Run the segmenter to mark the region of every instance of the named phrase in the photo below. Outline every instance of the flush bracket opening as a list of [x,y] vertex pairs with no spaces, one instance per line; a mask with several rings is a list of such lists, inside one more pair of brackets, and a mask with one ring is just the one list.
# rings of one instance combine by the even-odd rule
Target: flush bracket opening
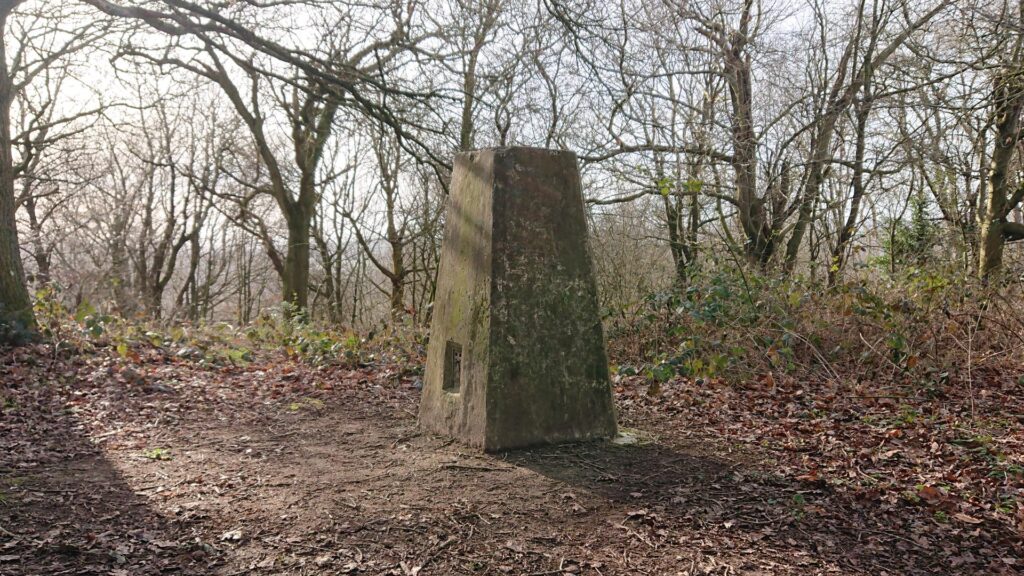
[[461,391],[462,379],[462,345],[448,339],[445,344],[442,386],[443,391],[453,394],[457,394]]

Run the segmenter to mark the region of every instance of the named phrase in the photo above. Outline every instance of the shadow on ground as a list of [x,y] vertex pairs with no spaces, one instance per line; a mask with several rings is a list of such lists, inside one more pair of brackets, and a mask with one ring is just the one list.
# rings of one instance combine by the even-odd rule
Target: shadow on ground
[[[68,400],[58,396],[59,382],[36,379],[23,363],[34,363],[37,359],[21,352],[13,362],[0,363],[0,505],[0,575],[134,575],[166,573],[204,574],[218,562],[219,551],[195,541],[188,524],[164,517],[147,505],[147,500],[128,485],[122,475],[88,438],[75,414],[75,395]],[[140,487],[139,492],[144,493],[148,487]]]
[[1021,543],[1013,533],[1002,532],[996,541],[981,539],[979,531],[935,521],[930,511],[905,501],[885,501],[872,494],[855,494],[819,481],[800,481],[707,454],[712,445],[698,445],[675,448],[659,444],[621,446],[606,442],[551,447],[504,454],[509,462],[571,487],[576,493],[587,492],[625,507],[620,529],[640,542],[640,553],[652,554],[658,549],[706,550],[703,561],[696,557],[684,573],[761,574],[789,572],[802,566],[825,573],[890,574],[1013,574]]

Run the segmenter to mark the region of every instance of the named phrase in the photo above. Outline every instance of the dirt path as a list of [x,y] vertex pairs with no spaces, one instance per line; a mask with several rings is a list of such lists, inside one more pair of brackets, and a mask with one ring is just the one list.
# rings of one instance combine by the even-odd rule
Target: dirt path
[[758,447],[719,440],[714,430],[694,431],[686,413],[653,414],[620,394],[624,424],[659,434],[656,441],[640,445],[584,444],[488,456],[415,429],[416,378],[386,367],[314,369],[278,360],[211,371],[153,354],[130,363],[103,355],[53,360],[42,348],[8,354],[0,365],[5,407],[0,423],[0,574],[397,574],[802,574],[1013,574],[1022,567],[1019,535],[999,526],[931,522],[930,512],[877,496],[848,493],[815,478],[797,480],[772,469],[773,458]]

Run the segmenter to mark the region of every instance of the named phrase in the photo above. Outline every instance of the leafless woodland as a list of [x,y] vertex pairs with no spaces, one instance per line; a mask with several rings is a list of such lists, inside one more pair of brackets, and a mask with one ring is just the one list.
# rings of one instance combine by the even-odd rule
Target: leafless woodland
[[1024,4],[967,0],[755,1],[419,0],[358,2],[306,0],[195,2],[184,0],[3,1],[3,66],[0,70],[0,302],[7,322],[32,327],[31,299],[55,298],[72,310],[83,303],[122,317],[193,323],[224,321],[241,324],[282,307],[337,324],[366,327],[395,320],[423,324],[429,318],[452,155],[478,147],[520,145],[570,149],[579,155],[603,302],[612,310],[724,270],[803,280],[821,288],[849,282],[887,283],[920,273],[959,281],[1014,282],[1022,272],[1018,240],[1024,239],[1020,117],[1024,101]]

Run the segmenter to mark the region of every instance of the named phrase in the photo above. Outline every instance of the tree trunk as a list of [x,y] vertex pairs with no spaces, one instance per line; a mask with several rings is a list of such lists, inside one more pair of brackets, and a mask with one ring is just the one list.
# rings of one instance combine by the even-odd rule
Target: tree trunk
[[804,236],[811,223],[815,205],[818,199],[822,185],[825,179],[827,165],[831,158],[830,151],[836,116],[825,116],[819,120],[818,132],[811,144],[811,151],[806,180],[798,211],[797,220],[786,246],[784,265],[786,271],[791,272],[795,265]]
[[476,69],[479,47],[476,46],[469,56],[469,61],[464,73],[463,84],[463,89],[464,93],[461,117],[459,151],[465,151],[471,150],[473,146],[473,136],[474,132],[473,119],[473,113],[476,84]]
[[681,288],[685,286],[687,282],[686,260],[683,250],[683,243],[681,239],[681,233],[679,224],[680,218],[679,210],[675,200],[666,195],[663,199],[665,208],[665,215],[668,232],[668,236],[670,251],[673,260],[676,277],[677,286]]
[[[15,200],[14,175],[11,135],[10,109],[13,96],[13,87],[6,61],[6,39],[0,37],[0,325],[5,325],[25,334],[33,333],[36,327],[30,296],[26,285],[23,266],[21,261],[16,216],[17,205]],[[7,18],[16,3],[6,2],[0,10],[0,36],[6,29]]]
[[336,313],[336,292],[335,259],[341,256],[337,253],[332,253],[330,246],[325,237],[325,232],[322,223],[312,229],[311,239],[315,242],[317,250],[320,256],[320,263],[324,276],[321,294],[326,298],[326,318],[333,324],[340,323],[340,319]]
[[1019,194],[1015,194],[1013,199],[1008,199],[1008,172],[1020,135],[1020,117],[1024,103],[1024,81],[1020,76],[1021,70],[1016,67],[1004,71],[996,77],[993,101],[997,135],[993,144],[987,189],[980,217],[979,258],[979,275],[986,279],[1001,270],[1004,244],[1008,238],[1013,239],[1012,231],[1007,228],[1007,219],[1010,211],[1020,200]]
[[400,320],[404,312],[404,280],[396,277],[391,279],[390,307],[392,320]]
[[[700,163],[692,169],[689,180],[682,183],[681,171],[676,169],[673,181],[669,185],[672,191],[663,195],[670,252],[675,272],[675,283],[680,290],[688,284],[689,268],[695,258],[695,237],[697,223],[694,219],[696,207],[691,205],[689,213],[684,215],[683,204],[683,194],[671,193],[686,187],[691,202],[697,199],[696,191],[690,189],[700,172]],[[665,186],[665,172],[663,163],[659,157],[656,161],[656,175],[659,186]]]
[[389,194],[387,203],[387,217],[388,221],[387,240],[391,249],[391,271],[388,275],[391,283],[390,308],[392,320],[399,320],[404,312],[404,286],[407,273],[405,266],[405,245],[407,241],[395,225],[395,209],[394,194],[393,189]]
[[51,267],[52,253],[43,240],[42,231],[42,224],[38,217],[36,199],[31,194],[27,194],[23,205],[29,218],[29,227],[30,237],[29,242],[31,246],[32,256],[35,262],[36,268],[34,275],[31,279],[36,287],[42,287],[48,285],[51,280]]
[[860,204],[865,194],[864,169],[864,162],[866,146],[866,130],[871,108],[870,82],[865,81],[862,100],[857,107],[856,122],[856,131],[855,159],[850,210],[832,252],[831,262],[828,269],[827,280],[829,286],[835,286],[844,270],[847,261],[849,249],[858,221]]
[[294,205],[289,212],[287,223],[288,232],[287,241],[287,249],[282,276],[282,299],[291,306],[294,314],[299,315],[307,309],[310,266],[310,235],[313,212],[298,205]]
[[753,122],[752,84],[749,57],[737,52],[726,57],[732,109],[732,135],[734,152],[731,164],[734,172],[736,191],[736,200],[741,225],[747,239],[745,246],[748,258],[763,267],[767,265],[774,253],[775,243],[765,208],[764,200],[757,195],[757,140]]

